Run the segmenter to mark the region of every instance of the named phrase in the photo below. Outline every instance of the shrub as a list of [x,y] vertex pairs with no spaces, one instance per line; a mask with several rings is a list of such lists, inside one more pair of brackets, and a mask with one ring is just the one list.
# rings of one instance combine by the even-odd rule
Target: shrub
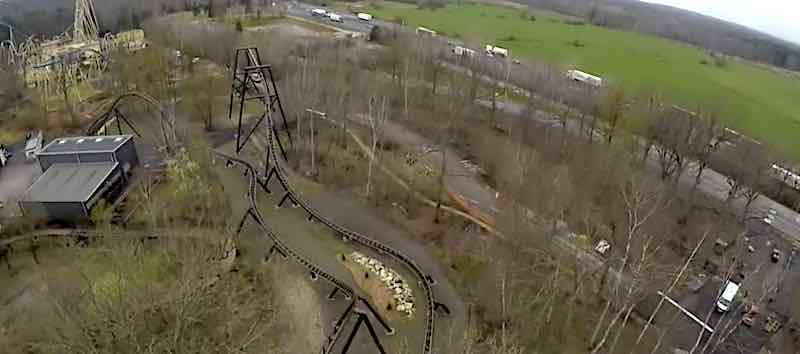
[[577,39],[569,42],[568,41],[568,45],[579,48],[585,47],[585,43]]
[[714,60],[714,65],[718,67],[723,67],[727,66],[727,60],[724,56],[720,55],[718,55],[713,58]]

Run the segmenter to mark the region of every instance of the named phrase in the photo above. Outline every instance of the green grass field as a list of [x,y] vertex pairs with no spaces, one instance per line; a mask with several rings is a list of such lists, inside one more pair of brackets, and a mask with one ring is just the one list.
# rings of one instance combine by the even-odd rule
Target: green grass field
[[[716,66],[703,50],[675,42],[629,32],[616,31],[590,25],[575,25],[566,23],[556,15],[545,13],[531,13],[537,17],[533,22],[526,13],[514,9],[481,5],[453,5],[437,10],[421,10],[409,5],[389,3],[368,10],[377,17],[386,20],[401,18],[411,25],[428,27],[444,35],[460,39],[473,45],[495,44],[510,49],[513,57],[538,59],[567,68],[573,66],[622,84],[630,91],[655,90],[674,102],[691,107],[719,110],[728,125],[762,141],[767,141],[800,159],[800,78],[735,60],[728,60],[724,66]],[[579,41],[584,46],[577,47],[569,42]],[[700,64],[704,58],[709,64]]]

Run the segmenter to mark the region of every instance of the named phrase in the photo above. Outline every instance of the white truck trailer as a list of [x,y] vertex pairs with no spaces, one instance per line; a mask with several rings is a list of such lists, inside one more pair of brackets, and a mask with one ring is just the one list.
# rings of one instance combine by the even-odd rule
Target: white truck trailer
[[416,34],[419,35],[425,35],[432,36],[432,37],[437,35],[437,32],[427,28],[423,27],[417,27],[416,30]]
[[509,56],[509,50],[504,48],[488,44],[485,46],[486,54],[493,56],[500,56],[505,58]]
[[358,13],[357,16],[357,18],[363,21],[371,21],[373,18],[374,17],[370,14],[364,13]]
[[597,76],[578,70],[568,70],[566,75],[568,79],[575,81],[584,83],[592,86],[599,87],[603,85],[603,79]]
[[312,10],[311,13],[313,16],[317,16],[326,17],[328,14],[326,10],[324,9],[323,9],[316,8]]
[[457,56],[475,57],[478,53],[474,50],[460,46],[456,46],[452,48],[452,52]]

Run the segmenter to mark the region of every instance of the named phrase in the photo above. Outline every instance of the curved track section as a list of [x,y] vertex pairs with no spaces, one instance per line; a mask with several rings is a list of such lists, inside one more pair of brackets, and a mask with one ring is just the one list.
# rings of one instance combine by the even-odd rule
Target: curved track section
[[267,128],[268,141],[267,152],[274,163],[274,167],[266,178],[268,183],[272,174],[276,175],[291,201],[302,208],[309,214],[309,218],[317,219],[327,227],[344,238],[351,240],[381,254],[387,255],[402,264],[416,276],[424,293],[426,323],[423,353],[428,354],[432,352],[435,323],[434,313],[435,305],[431,284],[426,276],[411,258],[392,248],[376,240],[348,229],[337,224],[323,215],[311,206],[294,190],[288,180],[287,175],[280,162],[281,158],[278,154],[277,135],[270,108],[267,112],[268,130]]
[[[351,301],[347,309],[334,325],[333,333],[329,335],[323,348],[322,353],[330,353],[340,337],[348,319],[353,312],[358,300],[363,300],[362,296],[344,282],[327,272],[286,245],[266,224],[258,206],[257,199],[258,174],[256,169],[247,161],[213,149],[213,153],[230,162],[240,165],[244,169],[249,182],[247,194],[250,206],[245,217],[252,217],[263,233],[272,241],[274,246],[284,255],[291,258],[306,268],[313,274],[326,280],[345,295]],[[155,99],[147,94],[136,92],[130,92],[118,96],[98,118],[97,117],[86,131],[86,135],[94,135],[104,127],[108,122],[117,117],[115,113],[119,105],[127,99],[138,99],[150,105],[158,110],[163,133],[166,145],[167,139],[165,127],[171,127],[174,135],[174,124],[170,123],[160,103]]]
[[119,109],[120,105],[129,100],[135,100],[143,102],[153,108],[158,112],[164,146],[172,148],[172,143],[176,140],[175,133],[175,127],[174,120],[169,119],[168,115],[162,105],[158,100],[147,94],[139,92],[133,91],[118,95],[97,119],[96,118],[85,132],[86,135],[94,135],[110,122],[114,119],[118,119],[120,114]]
[[264,223],[264,219],[260,211],[256,197],[258,182],[258,172],[250,163],[242,159],[214,150],[215,154],[231,162],[239,165],[243,167],[248,178],[249,184],[247,193],[250,204],[250,208],[245,216],[251,216],[259,227],[264,233],[283,254],[293,259],[314,274],[326,280],[344,294],[346,298],[352,299],[345,313],[337,320],[334,326],[334,332],[328,337],[322,353],[330,353],[335,344],[343,331],[344,325],[355,306],[358,298],[363,298],[357,294],[354,289],[324,270],[289,247]]

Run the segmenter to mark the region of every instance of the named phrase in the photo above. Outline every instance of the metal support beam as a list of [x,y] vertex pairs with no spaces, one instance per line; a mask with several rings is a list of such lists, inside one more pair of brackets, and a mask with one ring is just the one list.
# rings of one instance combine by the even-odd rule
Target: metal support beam
[[364,320],[364,316],[363,315],[359,315],[357,320],[347,339],[345,343],[345,345],[342,351],[342,354],[344,354],[348,353],[353,340],[358,331],[359,328]]
[[281,208],[286,200],[291,198],[291,194],[288,192],[286,192],[283,197],[279,202],[277,206],[279,208]]
[[699,324],[707,331],[714,334],[714,329],[709,326],[703,321],[688,310],[672,299],[660,291],[658,291],[657,294],[663,297],[670,303],[676,307],[690,318]]
[[[237,154],[241,152],[253,134],[261,125],[265,119],[266,115],[276,112],[276,104],[280,114],[290,143],[293,147],[293,141],[286,117],[280,99],[271,66],[262,64],[260,54],[256,47],[237,49],[233,65],[231,93],[229,103],[229,120],[233,118],[234,100],[239,99],[239,107],[237,127],[237,139],[236,150]],[[258,100],[264,103],[264,110],[255,124],[245,133],[243,128],[245,111],[245,103],[249,100]],[[273,133],[277,140],[277,144],[284,159],[288,160],[287,154],[277,132],[277,128],[273,126]],[[265,164],[265,171],[269,168],[269,164]]]
[[238,226],[235,234],[238,235],[240,234],[248,217],[250,217],[252,212],[251,208],[250,210],[249,208],[243,216]]
[[[364,321],[367,327],[374,344],[376,345],[378,349],[381,354],[386,354],[386,352],[377,336],[376,332],[371,322],[367,317]],[[366,315],[362,315],[360,316],[366,317]]]
[[359,301],[364,304],[371,314],[377,319],[384,329],[387,335],[393,335],[395,330],[391,327],[389,325],[374,308],[370,303],[363,298],[359,298]]

